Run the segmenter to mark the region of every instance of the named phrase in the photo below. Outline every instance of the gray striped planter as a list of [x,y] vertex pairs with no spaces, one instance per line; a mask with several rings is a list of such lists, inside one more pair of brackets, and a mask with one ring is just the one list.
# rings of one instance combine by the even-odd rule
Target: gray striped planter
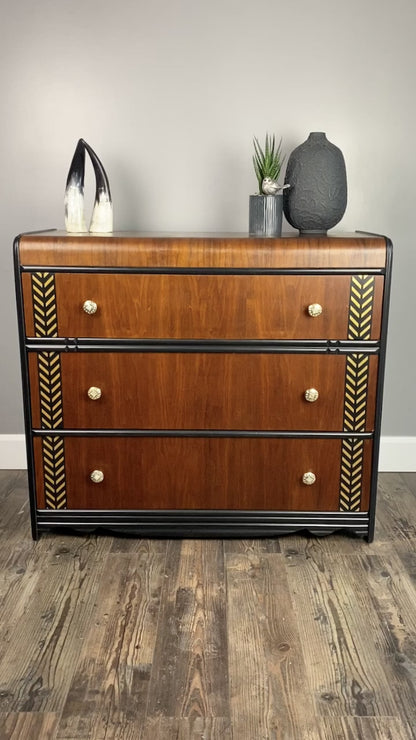
[[282,193],[274,195],[251,195],[249,202],[249,236],[276,237],[280,237],[282,229],[283,197]]

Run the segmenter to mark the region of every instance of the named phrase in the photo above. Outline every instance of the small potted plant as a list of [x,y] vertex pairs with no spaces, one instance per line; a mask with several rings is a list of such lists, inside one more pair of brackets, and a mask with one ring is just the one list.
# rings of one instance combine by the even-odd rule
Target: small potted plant
[[270,136],[266,133],[264,148],[262,148],[257,138],[253,139],[254,149],[253,162],[255,173],[258,181],[259,193],[250,196],[249,209],[249,236],[259,236],[274,237],[281,236],[283,203],[282,190],[290,186],[287,184],[283,186],[279,185],[278,180],[284,160],[281,150],[282,140],[276,145],[275,135]]

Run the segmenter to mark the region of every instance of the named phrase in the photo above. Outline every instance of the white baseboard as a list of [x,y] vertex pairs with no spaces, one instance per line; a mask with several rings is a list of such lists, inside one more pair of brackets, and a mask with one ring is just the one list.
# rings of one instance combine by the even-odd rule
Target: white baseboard
[[406,437],[392,436],[382,436],[380,441],[379,472],[416,472],[416,437],[404,436]]
[[19,469],[27,469],[27,464],[25,438],[25,434],[2,434],[0,437],[0,469],[8,469],[12,470]]
[[[416,472],[416,437],[382,436],[380,445],[379,468],[379,472]],[[0,469],[26,469],[27,465],[25,442],[25,438],[23,434],[8,435],[4,434],[0,436]]]

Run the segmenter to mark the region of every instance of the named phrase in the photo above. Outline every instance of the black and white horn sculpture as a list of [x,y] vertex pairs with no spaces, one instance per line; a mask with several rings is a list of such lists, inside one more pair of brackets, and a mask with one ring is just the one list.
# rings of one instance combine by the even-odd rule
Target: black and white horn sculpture
[[67,231],[73,233],[87,232],[84,211],[84,186],[85,164],[85,150],[89,155],[95,172],[96,184],[95,201],[89,231],[93,233],[108,233],[113,231],[113,210],[110,189],[107,175],[101,162],[96,154],[84,139],[79,139],[68,174],[65,193],[65,226]]

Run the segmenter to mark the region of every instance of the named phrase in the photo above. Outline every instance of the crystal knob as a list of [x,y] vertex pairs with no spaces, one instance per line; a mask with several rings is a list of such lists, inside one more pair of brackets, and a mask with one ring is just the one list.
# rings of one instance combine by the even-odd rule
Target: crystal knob
[[90,300],[86,300],[83,304],[83,308],[84,312],[90,315],[95,314],[97,310],[97,305],[94,301]]
[[319,397],[319,391],[314,388],[307,388],[309,389],[305,390],[304,396],[306,400],[307,401],[312,403],[313,402],[317,401]]
[[317,317],[321,315],[323,310],[321,305],[317,303],[313,303],[315,304],[310,304],[308,307],[308,314],[312,317]]
[[104,473],[100,470],[93,470],[90,475],[90,479],[95,483],[101,483],[104,479]]
[[92,400],[97,400],[101,398],[102,392],[100,388],[92,386],[88,389],[87,393],[88,397]]
[[302,482],[306,485],[312,485],[315,483],[316,479],[316,475],[312,472],[305,472],[302,478]]

